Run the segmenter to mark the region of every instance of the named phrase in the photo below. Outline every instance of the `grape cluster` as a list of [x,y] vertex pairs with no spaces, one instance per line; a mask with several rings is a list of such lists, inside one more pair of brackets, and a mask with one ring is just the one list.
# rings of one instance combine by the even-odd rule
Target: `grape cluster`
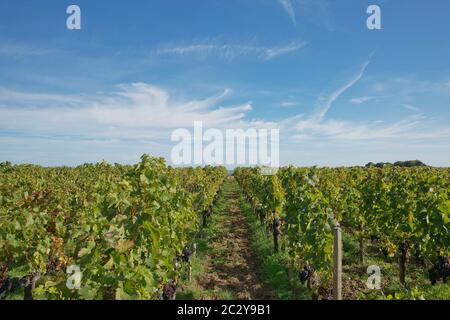
[[16,278],[8,278],[0,282],[0,300],[4,298],[8,293],[13,292],[21,286],[20,279]]
[[278,218],[275,218],[274,221],[274,226],[277,228],[281,226],[282,222],[282,220]]
[[188,249],[189,248],[184,248],[186,249],[183,249],[181,258],[183,262],[188,262],[190,257],[192,254],[192,250]]
[[333,297],[332,292],[327,293],[326,295],[324,295],[322,299],[325,300],[333,300]]
[[333,300],[333,292],[332,288],[326,289],[328,288],[322,287],[321,286],[318,290],[318,294],[320,299],[325,300]]
[[62,263],[61,259],[57,256],[55,256],[55,257],[49,260],[46,265],[46,275],[51,275],[56,273],[61,269]]
[[301,283],[303,284],[313,275],[314,271],[315,271],[313,267],[307,264],[306,266],[305,264],[303,271],[300,272],[299,277]]
[[402,243],[399,245],[399,249],[400,253],[403,253],[401,254],[405,255],[408,249],[408,245],[406,243]]
[[429,278],[433,286],[436,282],[442,279],[444,283],[446,282],[446,278],[450,276],[450,256],[445,257],[442,256],[437,258],[439,259],[429,271]]
[[385,259],[387,259],[389,256],[389,250],[384,246],[382,246],[380,250]]
[[171,282],[167,282],[169,283],[164,284],[163,288],[163,292],[162,296],[163,300],[174,300],[177,287],[175,283]]

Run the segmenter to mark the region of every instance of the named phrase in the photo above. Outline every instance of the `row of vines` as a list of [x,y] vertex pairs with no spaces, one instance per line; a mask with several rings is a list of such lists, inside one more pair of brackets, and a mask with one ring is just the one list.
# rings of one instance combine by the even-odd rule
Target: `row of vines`
[[340,226],[359,240],[359,258],[362,265],[364,261],[364,245],[369,240],[375,243],[386,256],[397,256],[399,263],[399,282],[406,286],[405,279],[407,256],[414,256],[425,268],[429,267],[429,277],[432,283],[449,276],[450,220],[450,170],[437,168],[403,168],[390,166],[382,168],[302,168],[288,167],[282,168],[274,175],[264,175],[262,168],[237,168],[235,175],[247,199],[260,219],[273,233],[275,251],[279,251],[279,240],[283,245],[282,249],[288,254],[290,267],[299,270],[301,281],[307,281],[309,285],[329,296],[330,286],[333,270],[333,230],[335,226]]
[[[192,241],[210,213],[219,189],[227,174],[225,167],[185,168],[173,168],[166,165],[163,159],[143,155],[140,163],[133,166],[112,165],[105,163],[87,164],[74,168],[63,167],[53,168],[25,165],[0,164],[0,298],[5,298],[23,286],[24,299],[143,299],[171,299],[178,281],[182,263],[191,252]],[[75,270],[79,278],[74,280],[69,273]],[[71,279],[75,286],[68,285]]]

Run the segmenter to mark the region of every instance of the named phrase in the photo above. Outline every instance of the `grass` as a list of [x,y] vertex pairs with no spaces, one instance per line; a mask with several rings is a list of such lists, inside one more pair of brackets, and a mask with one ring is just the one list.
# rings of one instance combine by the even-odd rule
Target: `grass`
[[[249,203],[245,199],[239,187],[235,181],[231,180],[226,183],[220,192],[219,199],[208,225],[201,233],[197,241],[198,249],[197,256],[192,259],[193,281],[188,282],[185,276],[183,280],[183,290],[178,294],[177,299],[201,299],[214,297],[216,299],[235,299],[233,292],[221,289],[209,290],[201,286],[196,282],[195,278],[208,272],[208,268],[213,264],[218,265],[225,264],[227,255],[229,249],[219,241],[228,230],[222,226],[227,219],[225,194],[231,190],[237,190],[239,194],[239,204],[246,221],[250,237],[250,246],[255,255],[258,262],[257,270],[259,277],[273,292],[273,299],[311,299],[311,294],[305,286],[300,284],[296,276],[290,280],[287,272],[288,258],[285,252],[274,254],[272,236],[253,213]],[[428,279],[427,268],[420,266],[413,261],[408,261],[406,267],[406,288],[400,284],[399,279],[397,258],[385,258],[369,240],[365,242],[366,251],[363,265],[359,260],[359,241],[347,230],[343,231],[343,291],[344,299],[357,300],[367,300],[386,299],[390,296],[400,299],[411,299],[423,297],[428,300],[450,300],[450,284],[440,283],[432,286]],[[367,288],[366,282],[369,276],[366,268],[371,265],[379,266],[381,270],[381,290]],[[213,251],[215,259],[211,261],[208,257]]]
[[[219,265],[225,264],[229,248],[220,241],[226,233],[230,231],[223,225],[227,218],[227,210],[225,194],[231,191],[236,192],[239,196],[238,203],[245,219],[244,220],[247,225],[250,244],[250,249],[254,254],[258,263],[256,271],[260,281],[264,283],[267,288],[271,289],[274,299],[310,299],[310,294],[304,286],[291,284],[288,277],[286,265],[287,257],[282,253],[274,254],[272,238],[264,227],[253,213],[249,205],[245,200],[237,183],[232,178],[222,188],[219,198],[208,225],[202,231],[197,241],[197,253],[196,257],[192,258],[192,281],[187,281],[187,277],[183,275],[181,290],[177,295],[177,299],[201,299],[213,297],[219,299],[235,299],[234,293],[226,290],[209,290],[200,285],[196,279],[200,276],[209,271],[212,264]],[[210,255],[214,255],[214,262],[209,259]]]
[[249,227],[250,232],[251,246],[258,258],[259,262],[259,271],[263,281],[267,283],[274,291],[276,299],[284,300],[297,299],[310,299],[311,297],[305,286],[293,284],[290,283],[286,267],[287,263],[287,258],[283,252],[275,254],[273,250],[273,241],[271,236],[268,232],[265,227],[253,213],[250,206],[241,193],[240,204]]
[[[406,288],[400,284],[399,279],[398,263],[396,258],[386,258],[368,241],[364,242],[366,250],[363,266],[359,260],[359,242],[353,235],[343,231],[343,283],[344,299],[359,300],[365,300],[386,299],[390,295],[397,298],[410,299],[422,297],[428,300],[450,300],[450,284],[441,283],[431,286],[427,276],[427,268],[416,264],[412,261],[406,264]],[[257,254],[260,260],[260,271],[264,280],[273,288],[277,299],[312,299],[306,287],[298,283],[296,279],[290,284],[286,270],[288,258],[284,252],[274,255],[272,237],[251,210],[250,206],[241,194],[240,203],[249,225],[253,249]],[[373,289],[368,289],[366,283],[369,276],[366,269],[373,264],[381,268],[381,290]]]
[[[190,259],[192,267],[192,280],[188,282],[187,273],[187,268],[185,267],[182,274],[181,283],[181,289],[177,294],[177,300],[196,300],[214,297],[221,300],[230,300],[234,298],[232,292],[222,289],[216,289],[210,290],[206,289],[197,282],[197,278],[208,271],[208,264],[212,263],[219,264],[224,263],[224,258],[220,258],[226,254],[226,250],[215,245],[217,239],[221,237],[224,231],[221,227],[226,217],[225,213],[226,207],[226,201],[224,194],[228,191],[229,185],[226,182],[220,191],[217,202],[209,219],[206,227],[202,229],[198,236],[196,241],[197,247],[197,254]],[[209,256],[213,251],[216,257],[211,263]]]

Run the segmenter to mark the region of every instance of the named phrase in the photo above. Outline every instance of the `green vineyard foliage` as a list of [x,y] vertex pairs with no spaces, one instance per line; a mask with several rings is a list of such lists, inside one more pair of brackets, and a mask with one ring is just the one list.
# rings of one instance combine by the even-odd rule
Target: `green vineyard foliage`
[[[205,211],[210,210],[220,187],[227,174],[225,167],[185,168],[172,168],[166,165],[164,160],[144,155],[139,163],[133,166],[112,165],[105,163],[87,164],[74,168],[46,168],[29,165],[13,165],[6,163],[0,164],[0,282],[13,277],[19,278],[39,274],[40,278],[33,292],[36,297],[48,299],[160,299],[164,284],[178,281],[180,270],[178,262],[183,250],[199,230],[200,222]],[[68,288],[66,268],[71,265],[79,266],[82,273],[82,284],[79,290]]]
[[[403,248],[415,255],[435,262],[438,256],[449,256],[450,240],[450,169],[423,167],[408,168],[388,166],[383,168],[370,167],[334,168],[301,168],[289,167],[281,168],[275,176],[266,176],[261,174],[261,168],[236,168],[235,176],[256,213],[261,214],[267,224],[273,210],[285,220],[283,236],[287,241],[287,251],[292,264],[300,269],[305,265],[312,266],[319,275],[323,284],[327,287],[332,275],[333,227],[338,223],[361,239],[361,244],[368,238],[377,239],[380,247],[388,256],[396,255]],[[282,188],[273,188],[273,181],[280,181]],[[279,199],[279,204],[272,199]]]

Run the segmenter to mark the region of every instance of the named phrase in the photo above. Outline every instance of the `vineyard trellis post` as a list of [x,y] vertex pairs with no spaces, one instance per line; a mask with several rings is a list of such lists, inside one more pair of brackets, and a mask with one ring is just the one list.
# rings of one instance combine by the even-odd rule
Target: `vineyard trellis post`
[[342,231],[340,226],[338,222],[334,228],[334,242],[333,251],[334,249],[333,256],[334,261],[333,268],[333,300],[342,300]]
[[192,280],[192,265],[190,259],[188,262],[188,282],[191,282]]

